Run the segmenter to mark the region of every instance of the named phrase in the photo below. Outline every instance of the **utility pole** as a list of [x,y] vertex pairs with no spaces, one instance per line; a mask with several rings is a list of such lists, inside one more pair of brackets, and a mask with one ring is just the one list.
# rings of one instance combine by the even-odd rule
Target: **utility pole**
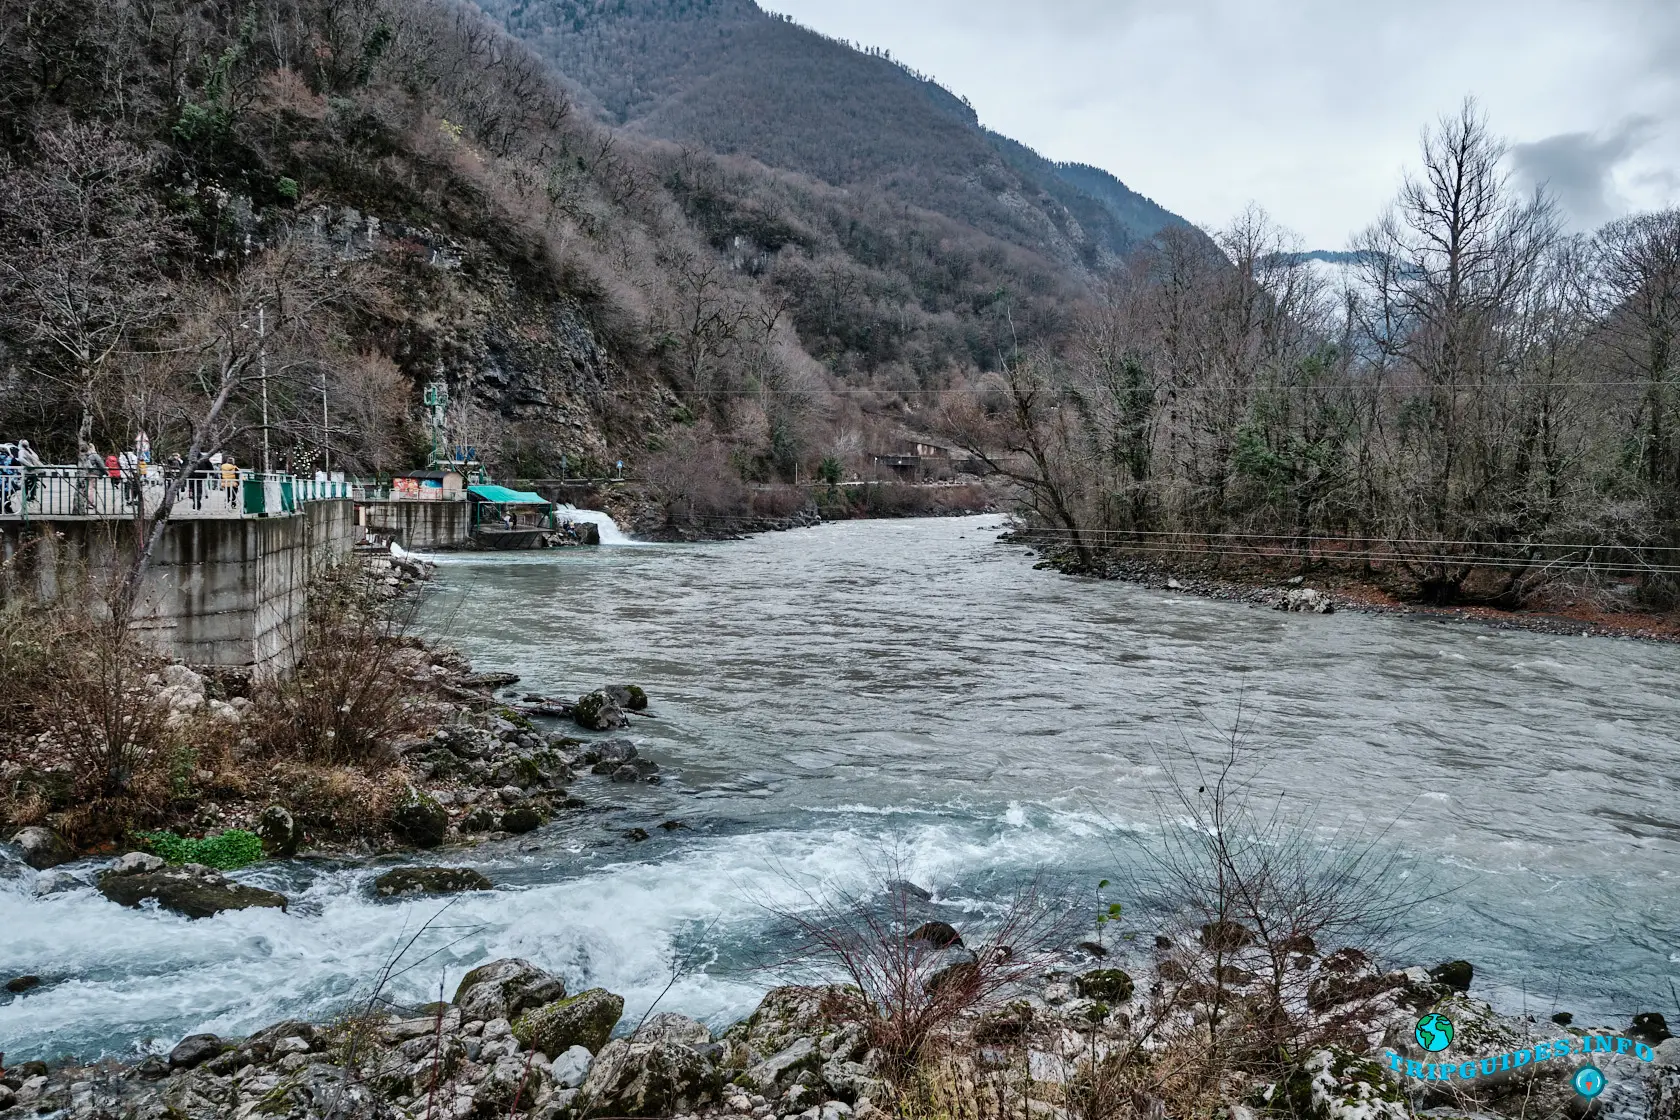
[[265,306],[259,305],[259,364],[261,384],[262,417],[263,433],[262,469],[265,474],[271,473],[269,414],[269,402],[267,376],[265,336]]
[[326,372],[323,368],[321,379],[322,423],[322,440],[324,455],[324,471],[330,480],[330,439],[328,421],[328,409]]

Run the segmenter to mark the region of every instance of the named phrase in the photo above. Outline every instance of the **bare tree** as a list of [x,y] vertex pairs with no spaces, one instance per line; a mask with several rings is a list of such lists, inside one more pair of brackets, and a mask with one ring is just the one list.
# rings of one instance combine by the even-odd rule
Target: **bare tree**
[[1559,233],[1551,203],[1542,194],[1525,199],[1515,194],[1501,165],[1504,150],[1475,101],[1467,99],[1456,115],[1444,118],[1422,140],[1422,176],[1407,175],[1394,209],[1361,237],[1359,249],[1373,295],[1371,344],[1396,361],[1396,372],[1414,380],[1417,405],[1407,411],[1395,436],[1393,493],[1400,500],[1392,533],[1401,552],[1414,540],[1429,542],[1412,564],[1425,597],[1440,601],[1454,600],[1475,566],[1474,550],[1449,543],[1489,538],[1506,482],[1492,409],[1520,370],[1520,339],[1509,329],[1547,251]]
[[0,161],[0,328],[21,347],[25,364],[52,389],[68,396],[80,413],[75,439],[79,456],[90,448],[96,410],[114,362],[141,332],[161,321],[169,310],[171,289],[165,279],[171,254],[182,248],[178,222],[160,208],[147,184],[153,160],[133,144],[99,125],[72,125],[37,136],[41,157],[33,166]]

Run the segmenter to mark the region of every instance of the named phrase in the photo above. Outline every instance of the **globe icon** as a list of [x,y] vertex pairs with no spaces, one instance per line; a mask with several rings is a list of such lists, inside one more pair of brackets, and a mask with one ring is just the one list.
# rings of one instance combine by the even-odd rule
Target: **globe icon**
[[1452,1042],[1454,1035],[1454,1026],[1450,1019],[1442,1015],[1431,1013],[1418,1020],[1414,1034],[1416,1041],[1425,1051],[1433,1053],[1445,1050]]

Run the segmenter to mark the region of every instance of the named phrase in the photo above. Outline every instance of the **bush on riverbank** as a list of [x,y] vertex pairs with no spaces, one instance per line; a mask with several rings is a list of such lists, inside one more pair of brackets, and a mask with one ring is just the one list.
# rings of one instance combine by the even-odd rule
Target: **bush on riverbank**
[[354,561],[329,571],[311,589],[307,644],[294,675],[277,678],[230,673],[202,674],[156,655],[131,628],[108,621],[116,613],[71,609],[67,594],[49,603],[14,593],[0,612],[0,772],[0,836],[30,825],[48,825],[78,850],[99,850],[138,832],[162,830],[185,838],[232,826],[251,827],[267,804],[283,805],[319,840],[377,840],[388,835],[388,812],[412,782],[395,749],[404,742],[427,737],[457,713],[434,679],[433,655],[407,635],[408,608],[388,602]]

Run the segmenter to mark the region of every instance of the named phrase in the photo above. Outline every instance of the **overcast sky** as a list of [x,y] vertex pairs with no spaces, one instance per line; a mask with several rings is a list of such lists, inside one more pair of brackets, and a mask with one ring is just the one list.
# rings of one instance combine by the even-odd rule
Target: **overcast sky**
[[1473,93],[1483,102],[1495,131],[1512,142],[1511,171],[1526,181],[1547,180],[1574,225],[1584,229],[1634,209],[1680,204],[1680,0],[1042,0],[761,0],[761,4],[832,36],[883,48],[971,101],[984,124],[1059,160],[1093,163],[1197,224],[1220,226],[1253,200],[1315,248],[1339,248],[1389,202],[1403,169],[1414,163],[1420,128]]

